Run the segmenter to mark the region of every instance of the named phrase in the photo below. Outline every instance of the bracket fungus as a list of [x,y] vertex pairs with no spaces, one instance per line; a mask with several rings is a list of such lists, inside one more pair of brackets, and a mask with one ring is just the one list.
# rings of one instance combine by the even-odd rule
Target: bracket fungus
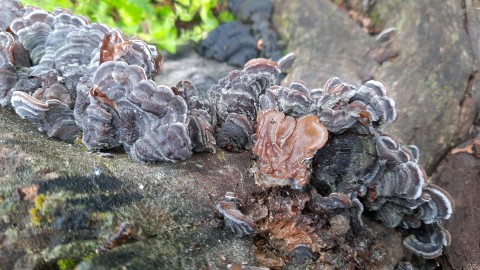
[[31,8],[26,10],[25,14],[21,17],[14,19],[9,26],[11,30],[18,38],[23,47],[29,52],[32,63],[34,65],[38,64],[45,53],[46,42],[49,35],[53,30],[54,18],[53,14],[38,8]]
[[274,109],[278,110],[288,115],[292,116],[297,117],[308,114],[312,111],[313,98],[311,96],[310,91],[306,86],[306,85],[300,82],[292,82],[289,87],[273,86],[266,90],[265,94],[261,95],[259,101],[261,110]]
[[90,149],[98,149],[115,147],[122,145],[132,158],[142,161],[157,161],[161,160],[174,161],[186,160],[191,154],[191,143],[188,133],[187,106],[183,98],[174,94],[168,86],[157,85],[152,81],[147,79],[144,69],[136,65],[129,65],[124,62],[108,61],[101,64],[90,79],[79,86],[75,109],[75,116],[78,124],[84,131],[83,142]]
[[265,59],[255,59],[246,63],[243,69],[230,72],[227,76],[219,80],[218,84],[212,86],[209,91],[209,95],[212,101],[213,126],[216,126],[216,139],[219,146],[234,151],[239,151],[251,147],[253,143],[251,136],[253,134],[255,125],[258,97],[269,87],[273,84],[280,71],[276,62]]
[[394,122],[396,119],[396,110],[394,100],[386,96],[386,90],[382,83],[375,81],[369,81],[363,85],[357,90],[354,86],[344,83],[334,76],[326,82],[322,93],[317,96],[314,102],[316,109],[321,120],[330,132],[340,133],[352,127],[357,123],[361,123],[364,126],[369,126],[374,123],[377,127],[385,122]]
[[189,119],[188,123],[189,133],[192,145],[193,152],[206,152],[215,153],[216,151],[215,147],[216,141],[213,132],[213,128],[210,123],[211,119],[209,112],[208,114],[209,109],[208,105],[203,102],[200,97],[198,92],[193,84],[187,81],[180,81],[176,86],[172,88],[175,94],[181,96],[186,102],[188,110],[187,114]]
[[[322,89],[310,89],[302,82],[294,82],[288,87],[273,85],[265,89],[258,99],[258,109],[256,125],[256,141],[253,151],[258,157],[258,168],[254,168],[256,182],[264,187],[281,186],[266,191],[269,196],[278,196],[278,189],[287,189],[286,185],[305,190],[308,202],[302,212],[304,217],[312,214],[321,215],[340,212],[351,217],[350,222],[354,232],[361,232],[365,217],[382,222],[387,228],[402,228],[405,237],[404,244],[407,249],[420,256],[430,258],[438,256],[444,246],[448,244],[448,234],[440,225],[441,221],[450,218],[452,211],[452,201],[446,191],[430,183],[425,172],[419,163],[419,149],[413,145],[403,145],[390,135],[381,132],[380,127],[385,123],[395,121],[397,116],[394,101],[386,95],[386,88],[378,81],[368,81],[358,89],[341,81],[337,78],[330,78]],[[275,215],[261,227],[259,234],[267,236],[268,241],[275,241],[275,235],[285,228],[297,228],[293,219],[280,215]],[[306,117],[314,117],[316,123],[322,126],[322,136],[312,137],[296,134],[295,130],[299,125],[298,121]],[[300,233],[295,233],[301,241],[296,243],[309,246],[312,229],[302,228]],[[297,152],[306,155],[302,157],[291,155],[298,144],[305,148]],[[278,252],[282,249],[291,250],[292,246],[283,244],[275,247]],[[267,204],[267,211],[278,212],[277,206]],[[321,221],[309,222],[310,226],[321,226]],[[313,169],[313,174],[310,178],[310,162]],[[314,147],[308,149],[309,141]]]
[[[121,31],[102,24],[93,24],[86,18],[59,8],[52,13],[33,7],[23,8],[18,1],[0,1],[0,106],[12,106],[21,117],[29,120],[49,136],[71,141],[82,132],[82,140],[88,149],[97,150],[122,146],[132,159],[145,162],[186,160],[195,152],[215,152],[216,145],[236,152],[251,148],[257,158],[254,179],[261,186],[251,193],[240,211],[236,198],[229,193],[214,206],[224,218],[226,227],[239,236],[255,234],[259,240],[254,243],[266,263],[273,256],[282,257],[272,267],[280,268],[289,262],[298,265],[312,263],[318,268],[341,261],[345,267],[375,268],[384,261],[388,242],[364,228],[371,223],[402,235],[405,248],[417,255],[426,258],[436,258],[450,241],[449,233],[441,227],[441,222],[450,218],[453,212],[453,203],[447,191],[431,183],[419,162],[419,149],[412,145],[403,145],[392,136],[381,132],[382,125],[396,121],[397,113],[394,100],[388,96],[385,86],[381,82],[370,80],[358,88],[335,77],[329,79],[322,88],[309,89],[303,82],[293,82],[288,86],[275,85],[282,68],[287,68],[294,56],[288,55],[279,62],[261,58],[246,61],[242,70],[233,71],[213,85],[208,92],[209,100],[202,100],[193,84],[185,80],[172,87],[157,84],[152,80],[161,69],[162,56],[155,47],[135,38],[127,38]],[[238,64],[258,55],[258,49],[267,57],[274,57],[277,48],[269,42],[275,39],[267,18],[271,12],[271,1],[230,0],[232,10],[247,23],[255,23],[252,27],[237,23],[222,25],[203,43],[205,54]],[[339,252],[331,258],[316,255],[326,250]],[[229,35],[222,35],[221,29],[234,27]]]
[[69,93],[65,87],[57,81],[57,76],[55,72],[50,72],[50,80],[46,80],[44,86],[37,89],[32,95],[22,91],[13,91],[11,99],[12,106],[17,114],[23,118],[28,120],[35,124],[40,132],[45,132],[49,137],[53,137],[68,141],[72,141],[80,132],[80,128],[76,125],[72,110],[73,104]]
[[235,200],[236,198],[232,192],[227,192],[224,198],[220,200],[216,203],[216,208],[220,214],[224,217],[225,226],[228,228],[238,236],[243,237],[251,234],[255,232],[256,226],[254,222],[248,217],[243,214],[237,207]]
[[430,259],[435,258],[441,255],[443,247],[450,245],[450,236],[449,232],[436,223],[431,225],[427,225],[414,233],[406,237],[403,242],[406,248],[415,253],[420,255],[425,258]]

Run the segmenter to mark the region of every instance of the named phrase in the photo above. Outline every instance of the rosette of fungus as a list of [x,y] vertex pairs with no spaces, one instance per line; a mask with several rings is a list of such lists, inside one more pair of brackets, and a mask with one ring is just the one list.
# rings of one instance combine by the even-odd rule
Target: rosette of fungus
[[88,24],[68,33],[66,42],[54,52],[55,66],[56,68],[62,76],[65,85],[74,98],[76,94],[76,87],[79,82],[81,77],[92,74],[99,64],[98,60],[100,51],[100,46],[105,35],[112,31],[108,26],[100,24]]
[[216,126],[216,139],[219,146],[233,151],[237,151],[251,147],[253,144],[252,136],[255,129],[255,121],[259,95],[272,85],[276,78],[280,73],[277,62],[265,59],[254,59],[245,64],[244,69],[230,72],[226,77],[219,80],[218,84],[212,86],[209,91],[209,95],[212,100],[213,126]]
[[326,142],[328,138],[328,133],[326,129],[319,121],[318,117],[314,115],[307,115],[296,119],[278,111],[272,110],[260,111],[257,117],[257,141],[252,151],[259,157],[259,167],[256,177],[256,182],[263,185],[269,186],[278,185],[278,186],[289,185],[295,188],[300,188],[304,186],[309,182],[310,171],[309,164],[310,160],[314,155]]
[[122,33],[115,29],[108,33],[104,36],[100,50],[100,57],[99,62],[102,63],[108,61],[122,61],[132,65],[137,65],[143,68],[148,78],[153,79],[160,71],[163,56],[158,52],[154,46],[151,46],[141,40],[135,39],[127,39]]
[[10,28],[13,33],[18,36],[20,42],[29,53],[33,65],[38,64],[45,53],[46,42],[49,35],[53,30],[54,26],[54,15],[38,8],[29,8],[22,17],[17,18],[12,21],[10,25]]
[[375,81],[369,81],[363,85],[357,90],[352,86],[342,82],[338,78],[333,77],[326,82],[322,93],[316,97],[314,103],[320,119],[325,125],[330,132],[341,133],[359,123],[366,127],[374,123],[377,127],[385,122],[392,122],[396,120],[396,110],[394,100],[386,96],[386,90],[382,83]]
[[273,86],[266,90],[265,94],[260,96],[260,100],[259,102],[261,110],[273,109],[278,110],[288,115],[296,117],[302,116],[311,113],[312,109],[313,99],[309,90],[304,83],[300,82],[292,82],[289,87]]
[[142,161],[177,161],[184,160],[191,156],[191,143],[188,133],[187,106],[182,97],[175,95],[169,87],[157,85],[152,81],[147,79],[144,69],[136,65],[132,65],[119,61],[108,61],[101,64],[90,79],[79,86],[75,109],[75,116],[77,123],[83,130],[83,143],[90,149],[110,148],[122,145],[132,158]]
[[67,141],[73,141],[76,135],[80,132],[80,128],[76,124],[73,115],[73,102],[65,86],[59,83],[57,79],[57,74],[53,69],[49,73],[49,79],[44,81],[43,87],[39,88],[31,95],[22,91],[13,91],[11,99],[11,103],[17,114],[35,124],[40,132],[44,132],[50,137],[58,138]]

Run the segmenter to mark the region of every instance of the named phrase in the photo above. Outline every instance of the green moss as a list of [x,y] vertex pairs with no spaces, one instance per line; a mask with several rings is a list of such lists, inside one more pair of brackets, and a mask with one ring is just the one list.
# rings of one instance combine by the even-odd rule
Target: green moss
[[73,268],[77,265],[77,261],[73,259],[61,259],[57,261],[57,264],[61,270],[66,270],[75,269]]

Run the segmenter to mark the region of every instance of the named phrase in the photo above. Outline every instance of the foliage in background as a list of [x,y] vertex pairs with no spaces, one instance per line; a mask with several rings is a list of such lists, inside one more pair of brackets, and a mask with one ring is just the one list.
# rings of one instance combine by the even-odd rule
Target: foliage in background
[[75,14],[88,16],[92,21],[106,24],[112,27],[118,27],[129,36],[137,35],[142,39],[159,47],[171,53],[175,53],[177,46],[192,40],[197,42],[220,24],[234,19],[232,14],[226,10],[227,6],[226,0],[22,0],[24,5],[37,6],[52,12],[57,6],[72,10]]

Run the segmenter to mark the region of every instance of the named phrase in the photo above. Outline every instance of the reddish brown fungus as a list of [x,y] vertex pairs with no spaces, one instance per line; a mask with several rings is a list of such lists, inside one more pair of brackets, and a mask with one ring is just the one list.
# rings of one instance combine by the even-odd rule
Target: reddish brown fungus
[[252,152],[259,156],[259,172],[256,177],[258,183],[269,186],[278,185],[291,185],[295,187],[302,187],[309,182],[309,169],[305,161],[313,157],[317,150],[323,146],[326,142],[328,137],[328,133],[326,129],[320,122],[317,116],[310,114],[297,119],[286,115],[281,112],[273,110],[260,111],[257,117],[257,141]]

